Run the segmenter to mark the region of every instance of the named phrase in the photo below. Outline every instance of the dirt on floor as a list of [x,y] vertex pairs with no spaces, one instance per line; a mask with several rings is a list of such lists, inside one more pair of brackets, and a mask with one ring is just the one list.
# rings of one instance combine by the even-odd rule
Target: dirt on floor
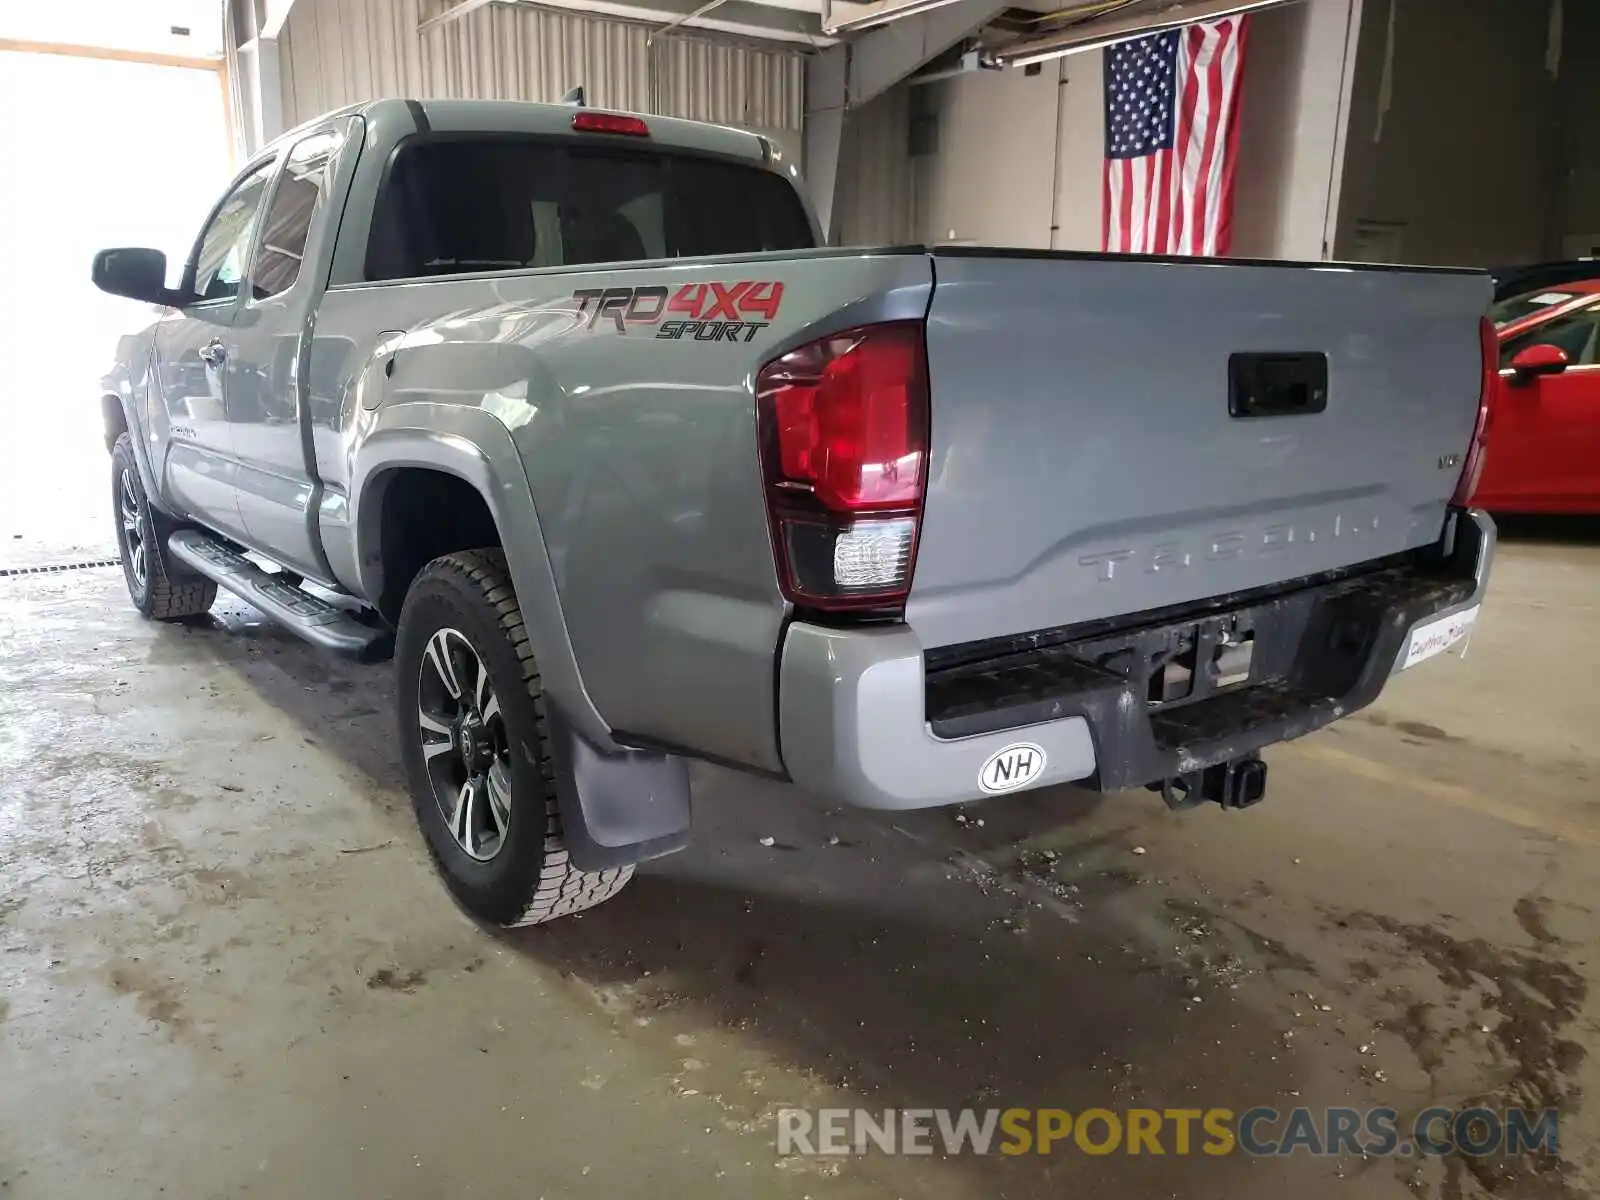
[[[782,784],[697,768],[694,847],[650,866],[609,906],[545,928],[496,935],[462,917],[430,874],[400,783],[388,669],[334,662],[224,600],[209,623],[167,628],[138,620],[113,569],[0,578],[0,1197],[293,1196],[780,1197],[1413,1197],[1557,1200],[1595,1195],[1596,900],[1600,900],[1600,741],[1588,694],[1600,667],[1600,546],[1511,544],[1465,661],[1435,661],[1397,680],[1378,708],[1270,756],[1270,800],[1249,813],[1168,813],[1157,796],[1054,789],[960,811],[894,816],[830,809]],[[1089,1154],[1067,1137],[1047,1154],[812,1155],[779,1151],[778,1111],[789,1108],[1289,1110],[1389,1107],[1401,1129],[1430,1107],[1559,1110],[1558,1156],[1212,1155],[1176,1152]]]

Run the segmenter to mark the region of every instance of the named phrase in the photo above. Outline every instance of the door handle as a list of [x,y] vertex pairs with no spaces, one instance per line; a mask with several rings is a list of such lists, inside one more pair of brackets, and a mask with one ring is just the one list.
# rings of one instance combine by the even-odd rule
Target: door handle
[[201,360],[208,366],[215,368],[221,368],[226,358],[226,350],[219,339],[214,339],[200,348],[198,353]]

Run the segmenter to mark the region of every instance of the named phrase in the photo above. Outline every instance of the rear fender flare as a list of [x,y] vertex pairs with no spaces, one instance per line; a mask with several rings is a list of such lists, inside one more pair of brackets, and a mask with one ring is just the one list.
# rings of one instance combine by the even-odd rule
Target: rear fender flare
[[381,542],[382,475],[397,468],[424,468],[457,476],[481,495],[496,525],[526,629],[539,666],[545,692],[581,736],[602,750],[618,749],[584,687],[560,603],[553,572],[523,464],[507,427],[488,411],[463,405],[419,401],[383,406],[354,455],[350,477],[351,525],[355,532],[356,567],[361,594],[376,599],[384,590]]

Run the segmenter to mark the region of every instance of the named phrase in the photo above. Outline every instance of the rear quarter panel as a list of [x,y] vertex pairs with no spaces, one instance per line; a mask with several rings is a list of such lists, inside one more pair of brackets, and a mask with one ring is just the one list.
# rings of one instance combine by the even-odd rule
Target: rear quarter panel
[[[329,401],[315,404],[319,469],[335,496],[372,472],[365,440],[379,426],[390,439],[409,424],[437,432],[443,406],[478,409],[509,431],[526,477],[499,486],[526,486],[584,692],[609,730],[776,772],[781,769],[775,715],[776,654],[787,610],[775,577],[757,449],[753,384],[759,366],[796,344],[857,323],[922,317],[929,300],[930,262],[921,254],[819,251],[498,275],[329,289],[317,327],[312,387]],[[655,298],[713,282],[730,292],[741,283],[781,284],[781,301],[769,320],[757,313],[729,338],[671,326],[683,313],[622,322],[580,291],[631,297],[647,289],[634,315],[658,311]],[[353,546],[341,559],[354,571],[363,552]],[[373,351],[384,330],[393,331],[376,358]]]

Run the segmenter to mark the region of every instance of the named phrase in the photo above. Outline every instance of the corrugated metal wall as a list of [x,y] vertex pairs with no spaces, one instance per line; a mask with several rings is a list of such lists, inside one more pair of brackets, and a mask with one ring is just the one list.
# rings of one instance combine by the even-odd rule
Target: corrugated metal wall
[[846,245],[894,245],[915,241],[915,161],[909,153],[910,113],[910,89],[903,85],[892,88],[864,106],[851,110],[847,116],[838,171],[838,193],[835,200],[839,243]]
[[289,127],[341,105],[382,96],[406,95],[555,101],[573,85],[582,84],[592,105],[691,118],[779,133],[788,130],[794,143],[803,121],[803,63],[801,53],[688,36],[668,36],[655,43],[654,98],[647,26],[525,6],[492,5],[418,36],[419,19],[435,10],[419,11],[420,0],[297,0],[279,41],[284,123]]

